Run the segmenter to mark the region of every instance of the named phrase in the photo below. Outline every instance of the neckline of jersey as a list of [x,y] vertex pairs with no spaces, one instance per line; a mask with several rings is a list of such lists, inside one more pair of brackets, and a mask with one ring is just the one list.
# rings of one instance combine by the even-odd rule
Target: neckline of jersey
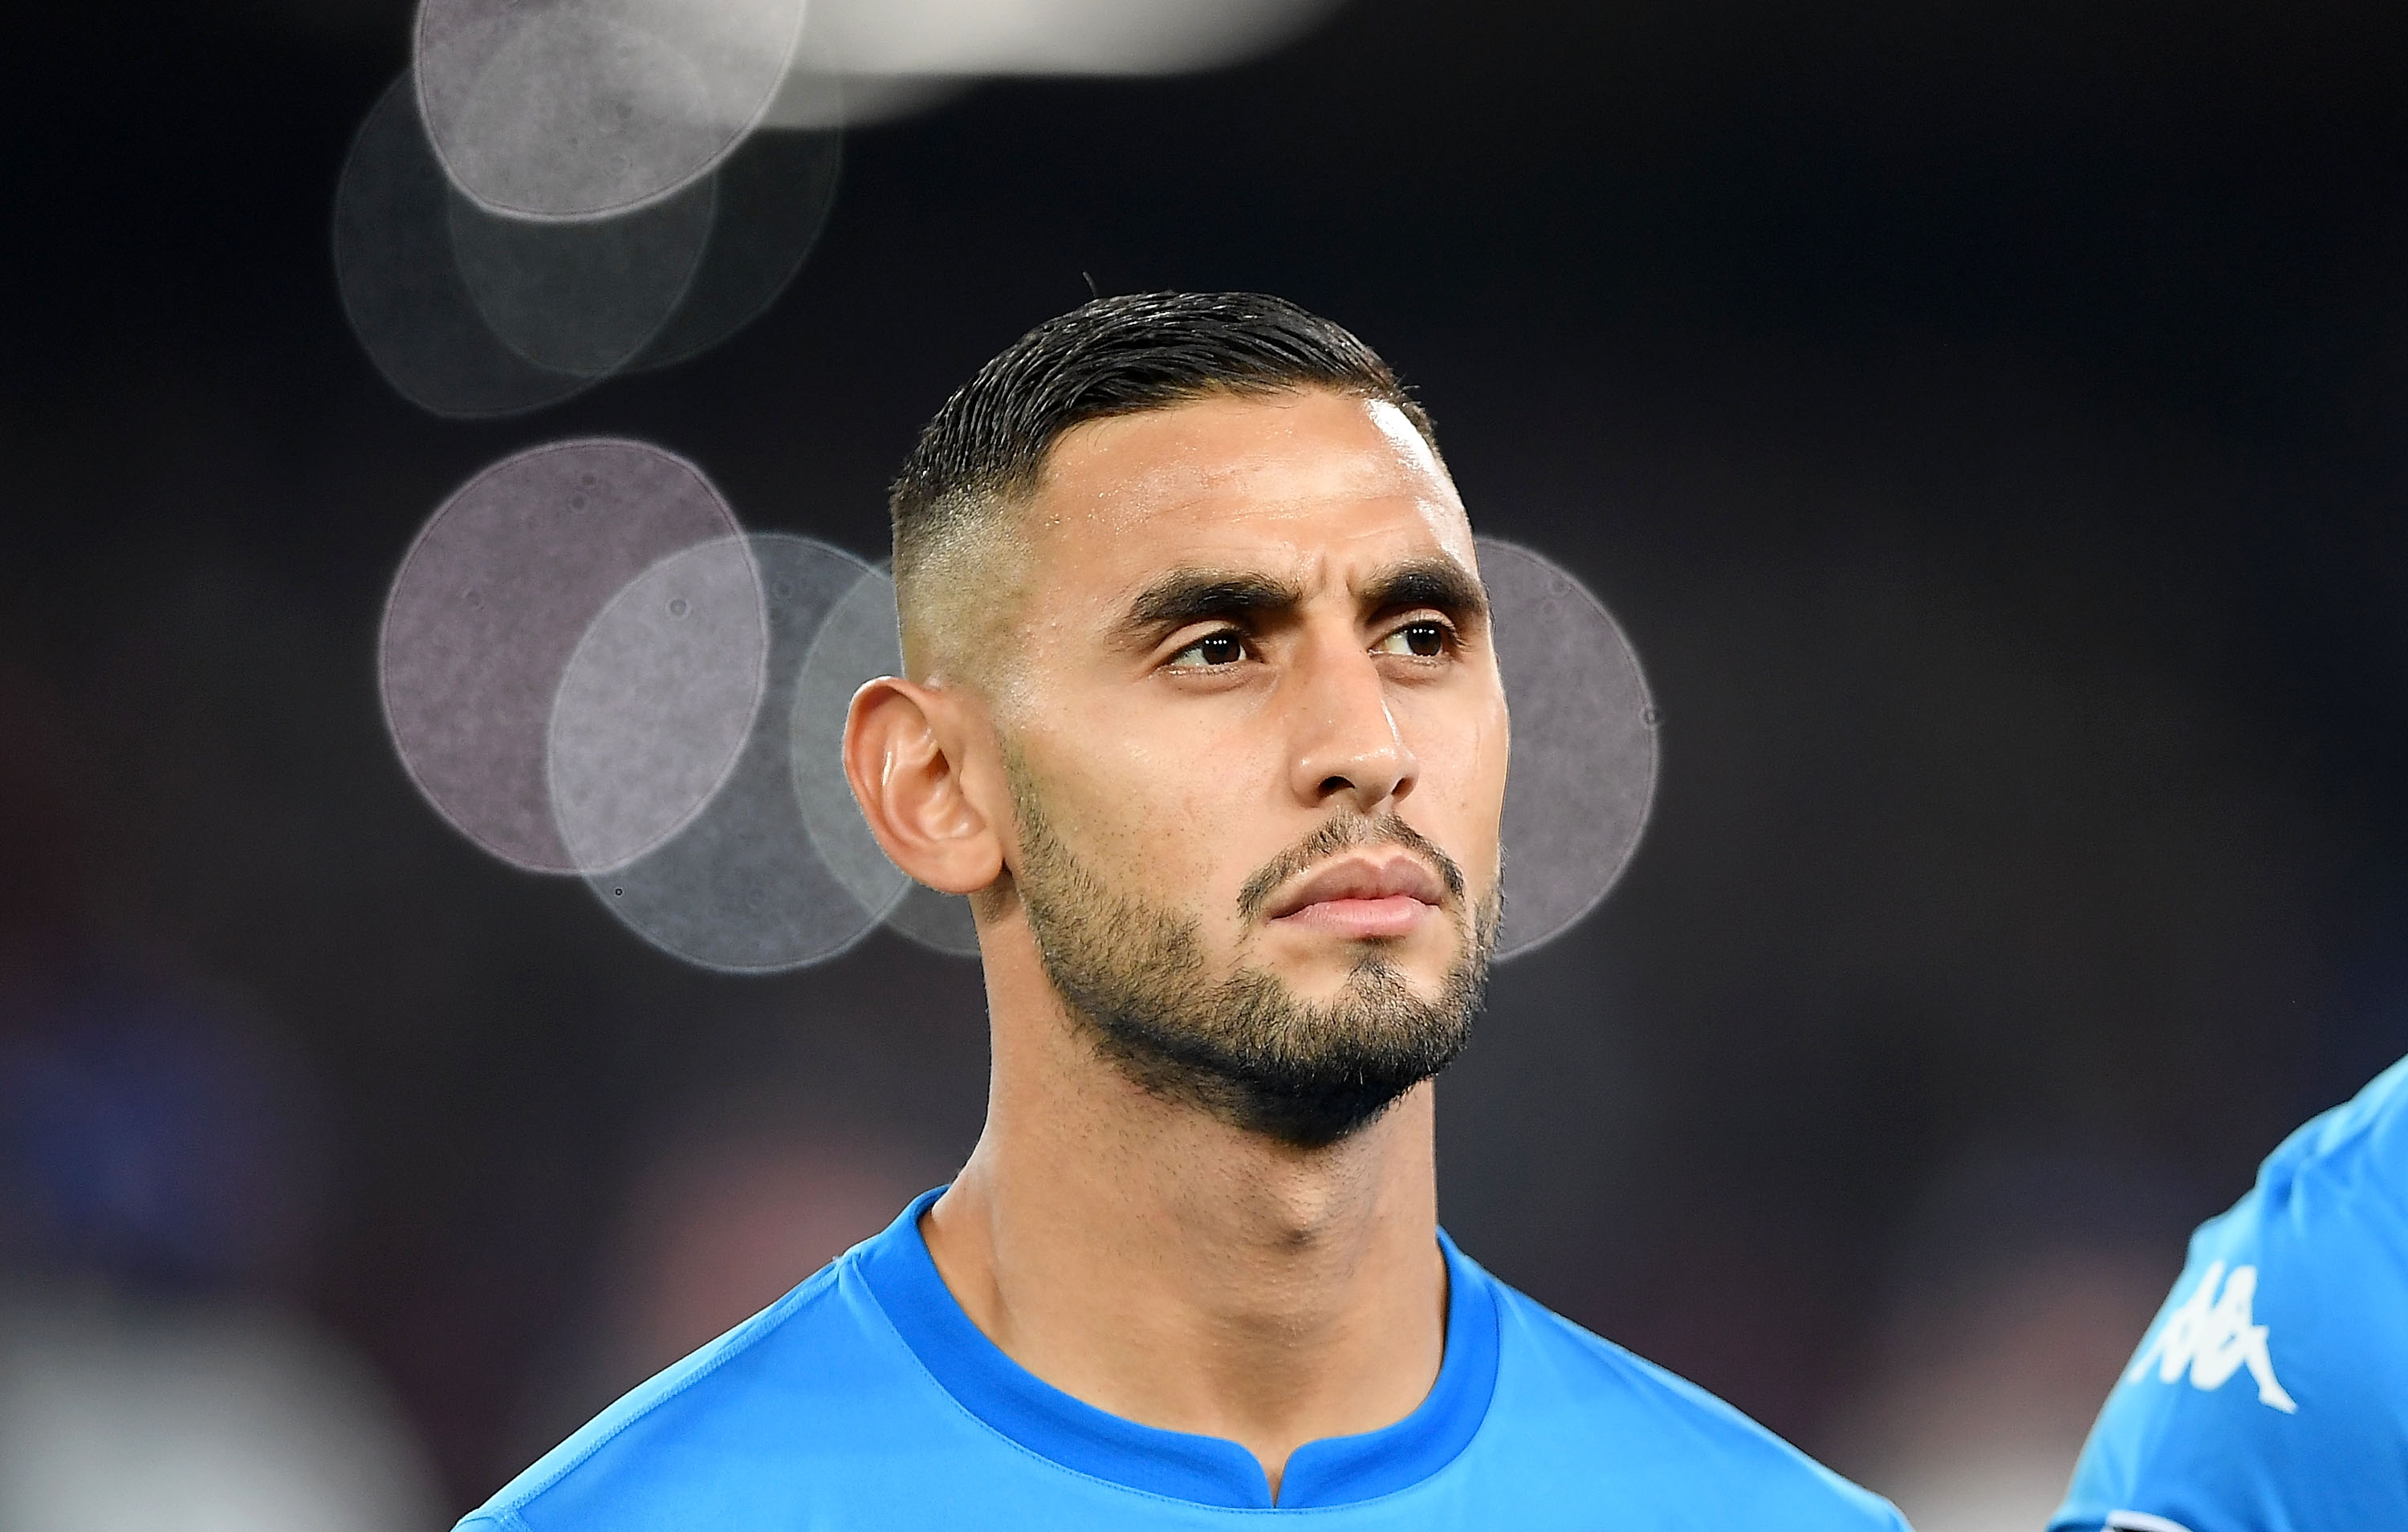
[[[852,1253],[860,1275],[902,1339],[939,1384],[970,1413],[1014,1442],[1065,1468],[1138,1491],[1214,1508],[1274,1510],[1266,1475],[1253,1453],[1230,1440],[1142,1425],[1097,1409],[1045,1382],[1010,1358],[970,1320],[939,1274],[918,1224],[943,1186],[917,1197],[887,1229]],[[1327,1508],[1375,1498],[1414,1485],[1454,1460],[1478,1433],[1494,1393],[1499,1348],[1498,1306],[1487,1274],[1466,1259],[1441,1229],[1438,1235],[1449,1277],[1447,1331],[1441,1367],[1429,1393],[1410,1415],[1378,1431],[1308,1442],[1290,1456],[1275,1509]]]

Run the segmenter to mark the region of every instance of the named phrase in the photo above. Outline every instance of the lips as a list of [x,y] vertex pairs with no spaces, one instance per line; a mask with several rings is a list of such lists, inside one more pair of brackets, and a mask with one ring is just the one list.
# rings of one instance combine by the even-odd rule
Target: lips
[[1306,876],[1274,898],[1265,910],[1269,921],[1300,920],[1336,925],[1360,935],[1398,935],[1446,899],[1445,885],[1434,871],[1411,855],[1398,853],[1380,858],[1357,854],[1340,858]]

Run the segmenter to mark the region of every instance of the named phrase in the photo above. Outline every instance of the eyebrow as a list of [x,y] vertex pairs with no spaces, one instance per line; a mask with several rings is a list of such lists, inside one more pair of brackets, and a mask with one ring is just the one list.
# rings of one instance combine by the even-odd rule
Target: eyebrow
[[1418,607],[1432,608],[1461,619],[1477,620],[1486,617],[1488,606],[1484,592],[1477,579],[1454,561],[1438,555],[1411,560],[1390,567],[1374,576],[1361,593],[1365,607],[1373,612],[1385,612]]
[[1172,572],[1145,588],[1136,598],[1121,626],[1129,631],[1164,629],[1213,619],[1232,619],[1294,610],[1303,603],[1304,593],[1297,583],[1262,575],[1190,569]]
[[[1253,572],[1184,569],[1167,574],[1139,593],[1118,627],[1133,637],[1214,620],[1237,622],[1293,612],[1304,603],[1306,594],[1298,582]],[[1455,562],[1440,555],[1408,560],[1377,572],[1358,594],[1363,609],[1373,614],[1426,606],[1469,621],[1485,618],[1488,603],[1478,580]]]

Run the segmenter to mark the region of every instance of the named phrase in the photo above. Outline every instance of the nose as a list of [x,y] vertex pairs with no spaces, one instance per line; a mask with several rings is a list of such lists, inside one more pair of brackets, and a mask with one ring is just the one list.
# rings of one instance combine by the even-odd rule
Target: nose
[[1339,798],[1367,816],[1411,792],[1418,775],[1418,762],[1402,738],[1390,708],[1385,682],[1371,656],[1352,643],[1316,648],[1296,679],[1290,736],[1295,744],[1291,785],[1301,802],[1318,807]]

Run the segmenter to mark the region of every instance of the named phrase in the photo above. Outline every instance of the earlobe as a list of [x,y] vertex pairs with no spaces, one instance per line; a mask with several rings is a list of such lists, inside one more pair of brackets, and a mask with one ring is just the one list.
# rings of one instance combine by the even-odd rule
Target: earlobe
[[881,678],[865,684],[851,700],[842,755],[849,784],[875,838],[891,861],[913,879],[942,893],[971,894],[991,886],[1003,868],[1002,848],[988,819],[967,791],[964,771],[968,719],[962,717],[958,698],[943,690],[895,678]]

